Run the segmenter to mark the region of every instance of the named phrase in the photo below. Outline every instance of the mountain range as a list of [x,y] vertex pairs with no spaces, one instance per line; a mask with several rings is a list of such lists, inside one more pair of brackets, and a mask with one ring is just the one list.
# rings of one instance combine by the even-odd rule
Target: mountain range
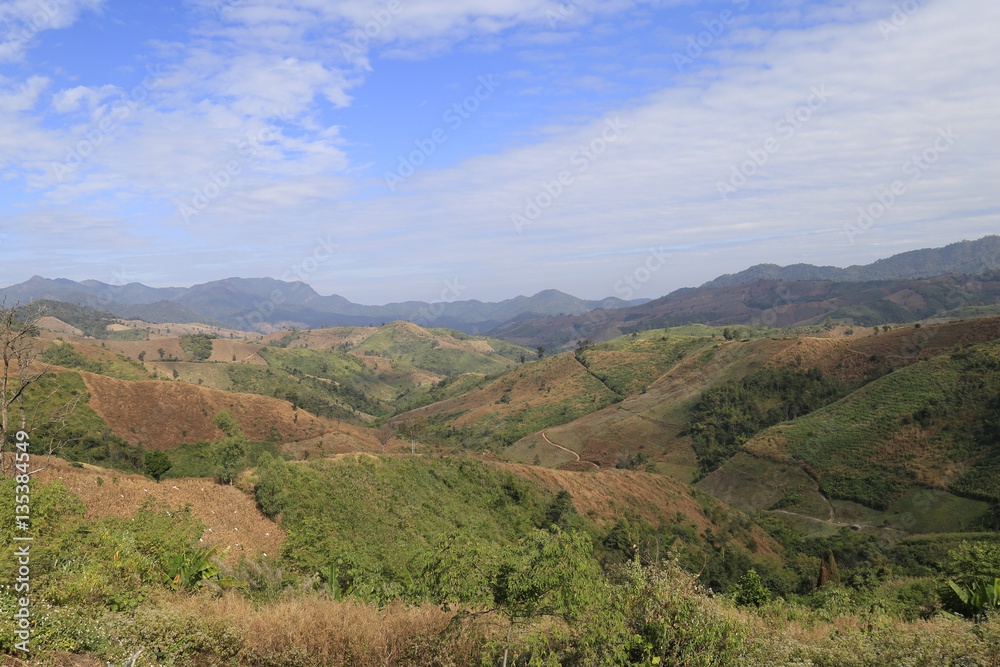
[[556,290],[544,290],[530,297],[521,296],[494,303],[471,300],[432,303],[411,301],[375,306],[356,304],[339,295],[322,296],[306,283],[284,281],[268,278],[230,278],[182,288],[172,287],[154,288],[138,283],[112,285],[94,280],[49,279],[36,275],[27,281],[1,289],[9,300],[26,302],[43,299],[66,302],[108,312],[125,319],[140,319],[153,323],[189,323],[196,322],[247,330],[259,330],[265,333],[288,327],[360,326],[378,322],[405,320],[429,327],[446,327],[474,334],[494,328],[519,317],[585,313],[597,308],[614,309],[644,303],[643,299],[627,301],[613,297],[602,300],[583,300]]
[[757,325],[783,327],[813,324],[828,317],[860,326],[912,321],[949,313],[962,308],[994,308],[1000,301],[1000,236],[994,235],[937,248],[905,252],[868,264],[847,267],[759,264],[734,274],[725,274],[696,288],[682,288],[656,300],[607,298],[587,301],[553,289],[492,303],[473,300],[429,302],[409,301],[376,306],[356,304],[337,294],[322,296],[306,283],[263,278],[229,278],[191,286],[155,288],[138,283],[112,285],[94,280],[77,281],[36,277],[1,290],[8,299],[22,301],[46,299],[82,305],[111,313],[118,317],[157,323],[202,323],[267,333],[286,328],[311,328],[365,325],[404,319],[425,327],[450,328],[472,334],[489,333],[529,347],[565,348],[582,339],[602,341],[636,330],[692,323]]

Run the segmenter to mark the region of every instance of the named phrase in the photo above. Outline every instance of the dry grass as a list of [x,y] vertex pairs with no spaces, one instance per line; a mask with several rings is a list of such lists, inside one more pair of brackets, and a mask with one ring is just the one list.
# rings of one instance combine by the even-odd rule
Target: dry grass
[[218,599],[206,600],[179,597],[170,603],[205,618],[221,619],[228,625],[242,630],[242,649],[238,664],[258,665],[279,664],[367,667],[398,665],[457,664],[474,664],[482,646],[481,633],[489,626],[478,625],[479,633],[452,634],[445,642],[438,640],[448,628],[455,614],[438,606],[427,604],[416,606],[394,603],[384,607],[353,601],[337,601],[318,596],[296,597],[260,608],[238,594],[228,594]]
[[159,483],[139,475],[129,475],[88,465],[78,469],[59,459],[53,459],[50,466],[35,476],[39,482],[60,481],[85,504],[87,520],[111,516],[127,518],[133,517],[146,501],[161,501],[173,509],[190,505],[192,516],[204,522],[208,528],[201,537],[205,544],[229,549],[230,558],[263,554],[279,555],[286,533],[274,522],[262,515],[251,498],[236,487],[216,484],[213,480],[194,478],[164,480]]
[[211,421],[222,409],[228,409],[239,423],[250,440],[264,441],[269,439],[272,426],[288,441],[309,439],[331,432],[349,432],[358,442],[358,451],[369,451],[375,435],[367,429],[317,417],[301,409],[295,411],[287,401],[257,395],[231,393],[180,382],[151,381],[127,382],[89,373],[81,372],[90,394],[89,406],[107,423],[114,433],[135,444],[141,441],[146,448],[168,449],[185,442],[209,441],[222,437],[222,433]]
[[[672,520],[678,511],[687,517],[685,523],[695,523],[701,533],[711,525],[716,532],[722,528],[705,515],[704,507],[691,495],[690,487],[670,477],[623,470],[606,470],[587,472],[556,470],[527,465],[507,463],[503,466],[513,473],[537,483],[555,493],[563,489],[571,493],[576,510],[599,526],[606,527],[623,516],[626,510],[634,511],[655,526],[662,519]],[[758,544],[759,553],[766,556],[782,553],[782,548],[767,535],[757,530],[753,535]]]

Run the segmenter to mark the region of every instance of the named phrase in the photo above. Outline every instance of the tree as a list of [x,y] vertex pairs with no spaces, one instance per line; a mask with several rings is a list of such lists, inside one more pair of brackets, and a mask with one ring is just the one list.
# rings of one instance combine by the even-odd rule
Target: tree
[[479,609],[474,614],[497,612],[506,618],[508,623],[503,665],[507,665],[512,635],[517,627],[528,625],[545,616],[557,616],[571,622],[583,614],[595,598],[595,584],[601,580],[600,568],[594,557],[591,543],[586,534],[555,529],[550,531],[538,530],[510,546],[476,542],[461,534],[450,536],[435,555],[425,573],[432,593],[439,603],[463,603]]
[[165,354],[165,350],[162,347],[157,349],[157,351],[161,360],[163,359]]
[[[18,444],[17,448],[25,452],[33,434],[42,430],[47,440],[45,447],[46,462],[64,443],[59,440],[59,434],[65,429],[67,421],[76,408],[79,398],[75,397],[61,405],[52,405],[53,400],[61,388],[60,384],[42,382],[49,370],[47,365],[40,365],[41,346],[37,344],[38,329],[37,323],[41,316],[41,309],[30,305],[9,307],[4,299],[0,304],[0,413],[0,468],[4,476],[11,476],[16,472],[27,474],[42,469],[45,465],[31,469],[22,462],[24,470],[15,467],[13,457],[8,456],[9,443],[16,428]],[[40,389],[30,410],[26,401],[31,388]],[[16,411],[19,420],[15,420],[12,409]]]
[[550,525],[563,525],[565,519],[576,514],[576,509],[574,505],[572,495],[565,490],[560,490],[546,511],[546,522]]
[[536,349],[538,359],[541,360],[546,350],[544,346],[538,346]]
[[392,428],[387,423],[383,423],[376,431],[376,437],[382,448],[382,454],[385,454],[387,444],[391,439],[393,435]]
[[140,362],[144,362],[146,352],[145,351],[141,351],[138,355],[138,359]]
[[744,574],[738,583],[736,587],[734,599],[735,603],[740,606],[750,606],[759,607],[767,603],[770,599],[770,592],[763,584],[758,574],[755,569],[751,569]]
[[160,482],[161,478],[172,466],[168,456],[163,452],[154,450],[146,454],[143,465],[143,472],[148,476],[152,477],[155,481]]
[[214,443],[211,450],[216,464],[216,470],[219,481],[224,484],[232,484],[238,472],[242,469],[247,452],[247,441],[238,422],[234,420],[228,410],[221,410],[213,420],[213,424],[222,430],[227,435]]
[[426,417],[422,415],[415,417],[412,414],[407,416],[406,420],[402,425],[402,430],[405,436],[410,439],[411,447],[411,453],[415,455],[415,446],[416,442],[420,437],[427,425]]
[[261,512],[272,519],[284,510],[287,500],[287,490],[290,479],[290,474],[284,460],[275,457],[267,452],[263,452],[259,458],[255,475],[255,482],[254,495]]

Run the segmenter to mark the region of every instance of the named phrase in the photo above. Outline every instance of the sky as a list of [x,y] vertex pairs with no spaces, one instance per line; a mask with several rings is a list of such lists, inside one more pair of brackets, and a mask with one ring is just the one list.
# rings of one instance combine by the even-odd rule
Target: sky
[[33,276],[181,287],[234,276],[304,280],[322,294],[339,294],[355,302],[498,300],[555,288],[583,298],[652,298],[760,263],[863,264],[904,251],[982,237],[1000,230],[1000,39],[1000,4],[993,0],[341,0],[5,0],[0,12],[0,285],[19,283]]

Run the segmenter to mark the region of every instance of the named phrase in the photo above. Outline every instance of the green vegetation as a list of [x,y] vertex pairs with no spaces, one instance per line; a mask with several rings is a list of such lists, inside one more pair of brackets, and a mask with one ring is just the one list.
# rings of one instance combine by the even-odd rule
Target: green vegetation
[[143,465],[143,472],[154,479],[155,481],[159,482],[162,476],[170,469],[171,465],[169,457],[164,453],[160,451],[151,451],[146,454]]
[[217,414],[213,420],[214,424],[225,433],[225,437],[215,442],[211,447],[211,454],[215,461],[215,469],[218,480],[224,484],[232,484],[237,473],[245,467],[248,450],[247,441],[239,424],[232,417],[228,410],[223,410]]
[[189,334],[180,336],[179,343],[180,347],[190,355],[193,361],[198,362],[206,360],[211,356],[212,350],[212,341],[216,336],[208,334]]
[[263,395],[286,400],[319,416],[358,422],[358,414],[384,414],[386,410],[379,401],[353,386],[350,382],[360,382],[371,375],[362,372],[344,378],[344,382],[337,382],[321,376],[314,376],[289,365],[288,369],[235,364],[227,364],[225,368],[231,382],[233,391]]
[[125,380],[143,380],[151,377],[143,365],[139,362],[128,358],[122,354],[115,354],[108,352],[102,352],[100,359],[86,357],[75,349],[71,343],[51,343],[41,354],[41,360],[52,365],[70,369],[75,369]]
[[691,415],[686,430],[691,435],[701,470],[705,474],[717,468],[739,451],[751,437],[769,426],[795,419],[833,402],[847,393],[847,388],[816,369],[803,372],[782,368],[770,368],[760,370],[739,380],[727,380],[705,391],[691,410]]
[[43,299],[33,302],[33,305],[40,307],[43,315],[56,318],[80,330],[84,336],[100,339],[107,339],[110,333],[107,328],[110,324],[117,322],[119,318],[110,312],[98,310],[87,307],[64,302]]
[[257,460],[257,466],[254,479],[254,495],[258,506],[264,515],[273,519],[284,510],[287,503],[287,490],[289,486],[291,477],[287,466],[284,460],[264,451]]

